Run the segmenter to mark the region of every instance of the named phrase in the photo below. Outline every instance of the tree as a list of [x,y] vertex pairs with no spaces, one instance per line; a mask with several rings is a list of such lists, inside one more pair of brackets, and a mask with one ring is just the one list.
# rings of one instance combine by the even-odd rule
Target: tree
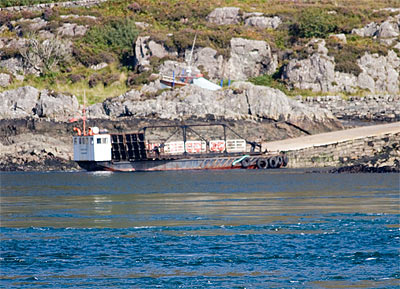
[[26,66],[31,67],[40,73],[44,74],[55,69],[59,63],[63,62],[67,62],[70,58],[71,54],[71,47],[67,42],[56,37],[54,38],[43,40],[39,40],[37,37],[33,36],[28,39],[25,47],[20,50],[22,56]]

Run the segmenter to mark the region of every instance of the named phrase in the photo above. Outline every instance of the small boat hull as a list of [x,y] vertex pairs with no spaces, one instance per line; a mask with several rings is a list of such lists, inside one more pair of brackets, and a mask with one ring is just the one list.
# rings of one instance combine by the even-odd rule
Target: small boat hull
[[[87,161],[78,161],[79,166],[88,171],[104,171],[127,172],[156,171],[167,171],[190,170],[215,170],[238,169],[245,169],[268,168],[268,158],[264,158],[259,156],[249,157],[244,160],[246,161],[237,161],[241,159],[238,156],[234,157],[199,158],[177,159],[171,160],[154,160],[132,161],[107,161],[103,162]],[[274,167],[280,167],[286,165],[282,163]]]
[[161,88],[165,89],[163,88],[169,88],[178,87],[178,88],[188,85],[188,83],[186,83],[178,81],[173,82],[168,80],[161,79],[160,81],[161,87]]

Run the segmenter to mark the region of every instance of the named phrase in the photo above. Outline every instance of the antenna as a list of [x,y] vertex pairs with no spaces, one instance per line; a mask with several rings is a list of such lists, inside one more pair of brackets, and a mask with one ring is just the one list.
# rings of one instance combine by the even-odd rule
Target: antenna
[[88,135],[86,133],[86,91],[84,90],[83,104],[83,108],[82,112],[83,114],[82,118],[83,122],[83,134],[84,136]]
[[197,36],[197,34],[195,34],[194,40],[192,46],[189,60],[188,64],[188,68],[187,70],[189,77],[191,74],[191,64],[193,53],[194,48]]

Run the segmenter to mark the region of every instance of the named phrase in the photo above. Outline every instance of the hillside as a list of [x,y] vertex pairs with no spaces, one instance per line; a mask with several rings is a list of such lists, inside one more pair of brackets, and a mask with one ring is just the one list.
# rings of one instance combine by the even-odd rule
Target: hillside
[[38,0],[6,0],[0,15],[0,83],[2,91],[28,85],[41,89],[47,89],[74,94],[82,104],[82,96],[85,89],[89,104],[100,102],[107,98],[120,95],[133,88],[138,88],[156,78],[160,71],[167,74],[186,66],[185,61],[194,38],[197,34],[193,67],[216,83],[243,80],[280,89],[284,94],[309,96],[335,93],[343,96],[362,95],[373,93],[399,94],[400,46],[399,40],[400,6],[399,1],[327,1],[212,1],[130,1],[126,0],[94,1],[87,0],[75,7],[48,6],[38,7],[31,6],[18,11],[10,6],[50,2]]

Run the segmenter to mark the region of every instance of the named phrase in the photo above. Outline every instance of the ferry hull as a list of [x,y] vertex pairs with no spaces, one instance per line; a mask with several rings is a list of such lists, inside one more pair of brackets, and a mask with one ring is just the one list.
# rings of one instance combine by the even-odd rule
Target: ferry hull
[[246,165],[242,162],[237,162],[238,157],[222,157],[220,158],[200,158],[186,159],[164,160],[125,161],[114,162],[110,161],[103,162],[85,161],[81,161],[77,163],[84,169],[90,171],[114,171],[127,172],[154,171],[199,170],[213,170],[236,169],[247,169],[264,168],[256,164],[259,157],[251,157],[246,160]]

